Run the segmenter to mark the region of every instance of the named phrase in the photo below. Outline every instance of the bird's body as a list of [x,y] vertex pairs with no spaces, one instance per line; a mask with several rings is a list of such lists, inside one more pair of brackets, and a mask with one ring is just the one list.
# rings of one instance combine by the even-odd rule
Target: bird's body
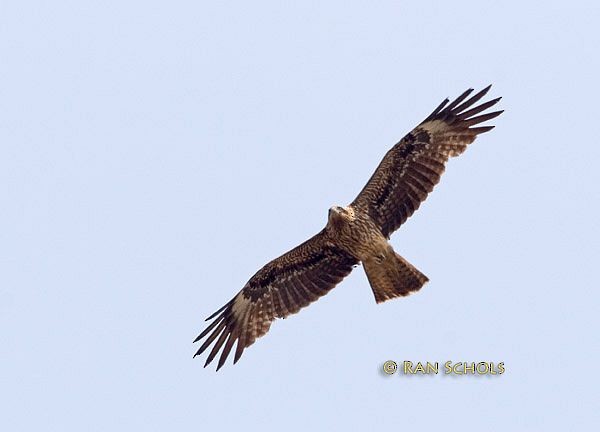
[[325,232],[328,237],[339,246],[359,261],[364,261],[370,257],[378,254],[388,243],[386,239],[368,214],[356,211],[351,206],[345,207],[341,207],[335,206],[330,209],[328,222],[325,228]]
[[391,234],[412,215],[438,182],[450,157],[460,155],[478,134],[491,130],[493,126],[473,126],[498,116],[502,111],[476,115],[498,102],[499,98],[471,108],[491,87],[486,88],[468,99],[473,89],[468,90],[451,103],[447,99],[421,123],[390,149],[369,181],[353,202],[345,207],[334,206],[330,210],[327,224],[323,230],[305,242],[261,268],[234,298],[206,320],[215,319],[193,342],[207,338],[195,355],[201,354],[216,340],[205,364],[209,364],[223,347],[217,369],[223,365],[233,346],[237,340],[234,363],[240,358],[245,348],[268,331],[273,320],[295,313],[332,289],[360,262],[363,266],[377,302],[381,302],[419,290],[429,279],[394,251],[388,240]]
[[421,288],[428,279],[414,267],[397,255],[375,222],[368,213],[350,206],[342,208],[337,206],[330,209],[328,223],[324,231],[325,235],[331,238],[330,242],[337,245],[362,264],[375,296],[376,302],[380,303],[394,297],[406,295]]

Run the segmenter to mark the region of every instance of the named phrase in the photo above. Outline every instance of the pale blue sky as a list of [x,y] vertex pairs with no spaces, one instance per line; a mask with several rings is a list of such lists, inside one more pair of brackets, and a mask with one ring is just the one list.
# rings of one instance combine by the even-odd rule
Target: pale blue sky
[[[598,276],[599,248],[598,99],[600,6],[595,2],[401,2],[221,2],[19,1],[0,5],[0,252],[0,426],[2,430],[268,430],[291,431],[344,429],[383,430],[592,430],[598,423]],[[433,194],[391,240],[395,248],[432,280],[419,294],[377,306],[361,267],[328,295],[293,317],[275,322],[269,333],[249,348],[236,366],[202,368],[205,356],[193,360],[193,339],[204,326],[204,318],[230,299],[259,267],[323,228],[330,205],[350,203],[393,144],[446,97],[494,83],[489,97],[503,96],[497,127],[453,161]],[[383,377],[379,368],[385,359],[423,361],[504,361],[507,372],[500,377]]]

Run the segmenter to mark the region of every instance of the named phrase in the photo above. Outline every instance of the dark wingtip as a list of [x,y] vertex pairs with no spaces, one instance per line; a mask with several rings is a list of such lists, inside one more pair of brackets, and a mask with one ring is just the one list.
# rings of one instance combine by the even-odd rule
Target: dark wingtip
[[447,112],[451,111],[459,104],[469,96],[474,90],[473,88],[469,88],[460,95],[453,101],[447,106],[443,109]]
[[462,112],[472,106],[482,98],[486,95],[491,87],[491,84],[489,86],[481,90],[467,100],[463,102],[459,105],[454,107],[453,112],[454,114],[458,114]]
[[208,321],[212,319],[218,315],[218,314],[224,310],[230,305],[231,301],[227,303],[218,310],[205,319],[205,321]]
[[495,99],[490,100],[466,111],[460,113],[455,116],[460,120],[467,120],[480,113],[488,109],[496,104],[501,98],[500,97]]
[[446,98],[436,107],[426,119],[421,122],[421,124],[434,118],[442,111],[449,102],[449,98]]
[[492,84],[489,84],[489,85],[478,92],[481,96],[482,97],[486,95],[488,93],[492,86]]
[[446,98],[421,124],[434,119],[453,122],[457,119],[461,120],[469,116],[465,114],[474,115],[488,108],[498,102],[501,98],[494,99],[494,100],[481,105],[468,111],[464,111],[472,106],[488,93],[492,86],[490,83],[488,86],[479,91],[475,94],[471,95],[475,89],[469,88],[451,102]]
[[493,112],[486,114],[481,115],[474,117],[472,117],[467,120],[465,120],[461,123],[468,127],[470,127],[487,121],[497,117],[498,116],[503,113],[503,109],[498,111]]
[[245,348],[244,346],[244,342],[243,342],[240,340],[238,340],[238,344],[237,344],[235,353],[234,358],[233,364],[235,365],[241,357]]
[[488,132],[496,127],[493,125],[490,126],[474,127],[470,128],[471,131],[479,135],[480,134]]

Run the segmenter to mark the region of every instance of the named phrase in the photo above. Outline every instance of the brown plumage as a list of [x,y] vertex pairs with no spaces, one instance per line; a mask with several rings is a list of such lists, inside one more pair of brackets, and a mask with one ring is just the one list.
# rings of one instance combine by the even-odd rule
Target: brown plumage
[[216,340],[204,366],[211,362],[223,347],[217,368],[221,368],[237,341],[234,363],[238,361],[246,347],[268,331],[273,320],[295,313],[328,292],[346,277],[355,265],[362,263],[377,303],[419,290],[428,278],[394,251],[388,240],[390,235],[413,214],[439,181],[449,158],[461,154],[477,135],[491,130],[494,126],[475,126],[500,115],[503,111],[477,115],[498,102],[500,98],[472,107],[490,90],[489,86],[469,98],[474,89],[469,89],[450,104],[447,98],[422,122],[390,149],[364,188],[348,207],[332,207],[329,211],[328,223],[322,231],[282,256],[270,262],[257,272],[234,298],[206,320],[215,319],[193,342],[206,338],[195,355],[201,354]]

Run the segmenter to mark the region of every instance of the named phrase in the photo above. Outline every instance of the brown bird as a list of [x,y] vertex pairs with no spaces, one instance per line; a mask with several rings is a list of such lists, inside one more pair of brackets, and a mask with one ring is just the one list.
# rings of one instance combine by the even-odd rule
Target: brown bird
[[252,277],[235,297],[208,318],[214,320],[193,342],[199,341],[208,336],[194,356],[201,354],[216,340],[204,366],[208,365],[222,348],[217,370],[222,367],[236,341],[234,364],[238,361],[244,350],[267,332],[273,320],[293,314],[328,292],[346,277],[358,263],[362,263],[377,303],[417,291],[428,281],[427,277],[394,251],[388,240],[390,235],[413,214],[439,181],[448,159],[461,154],[477,135],[491,130],[494,126],[474,126],[499,116],[503,111],[477,115],[498,102],[500,97],[472,108],[490,89],[491,85],[467,99],[474,89],[467,90],[451,103],[446,99],[422,122],[390,149],[364,188],[348,207],[330,207],[328,222],[322,231],[285,254],[267,264]]

